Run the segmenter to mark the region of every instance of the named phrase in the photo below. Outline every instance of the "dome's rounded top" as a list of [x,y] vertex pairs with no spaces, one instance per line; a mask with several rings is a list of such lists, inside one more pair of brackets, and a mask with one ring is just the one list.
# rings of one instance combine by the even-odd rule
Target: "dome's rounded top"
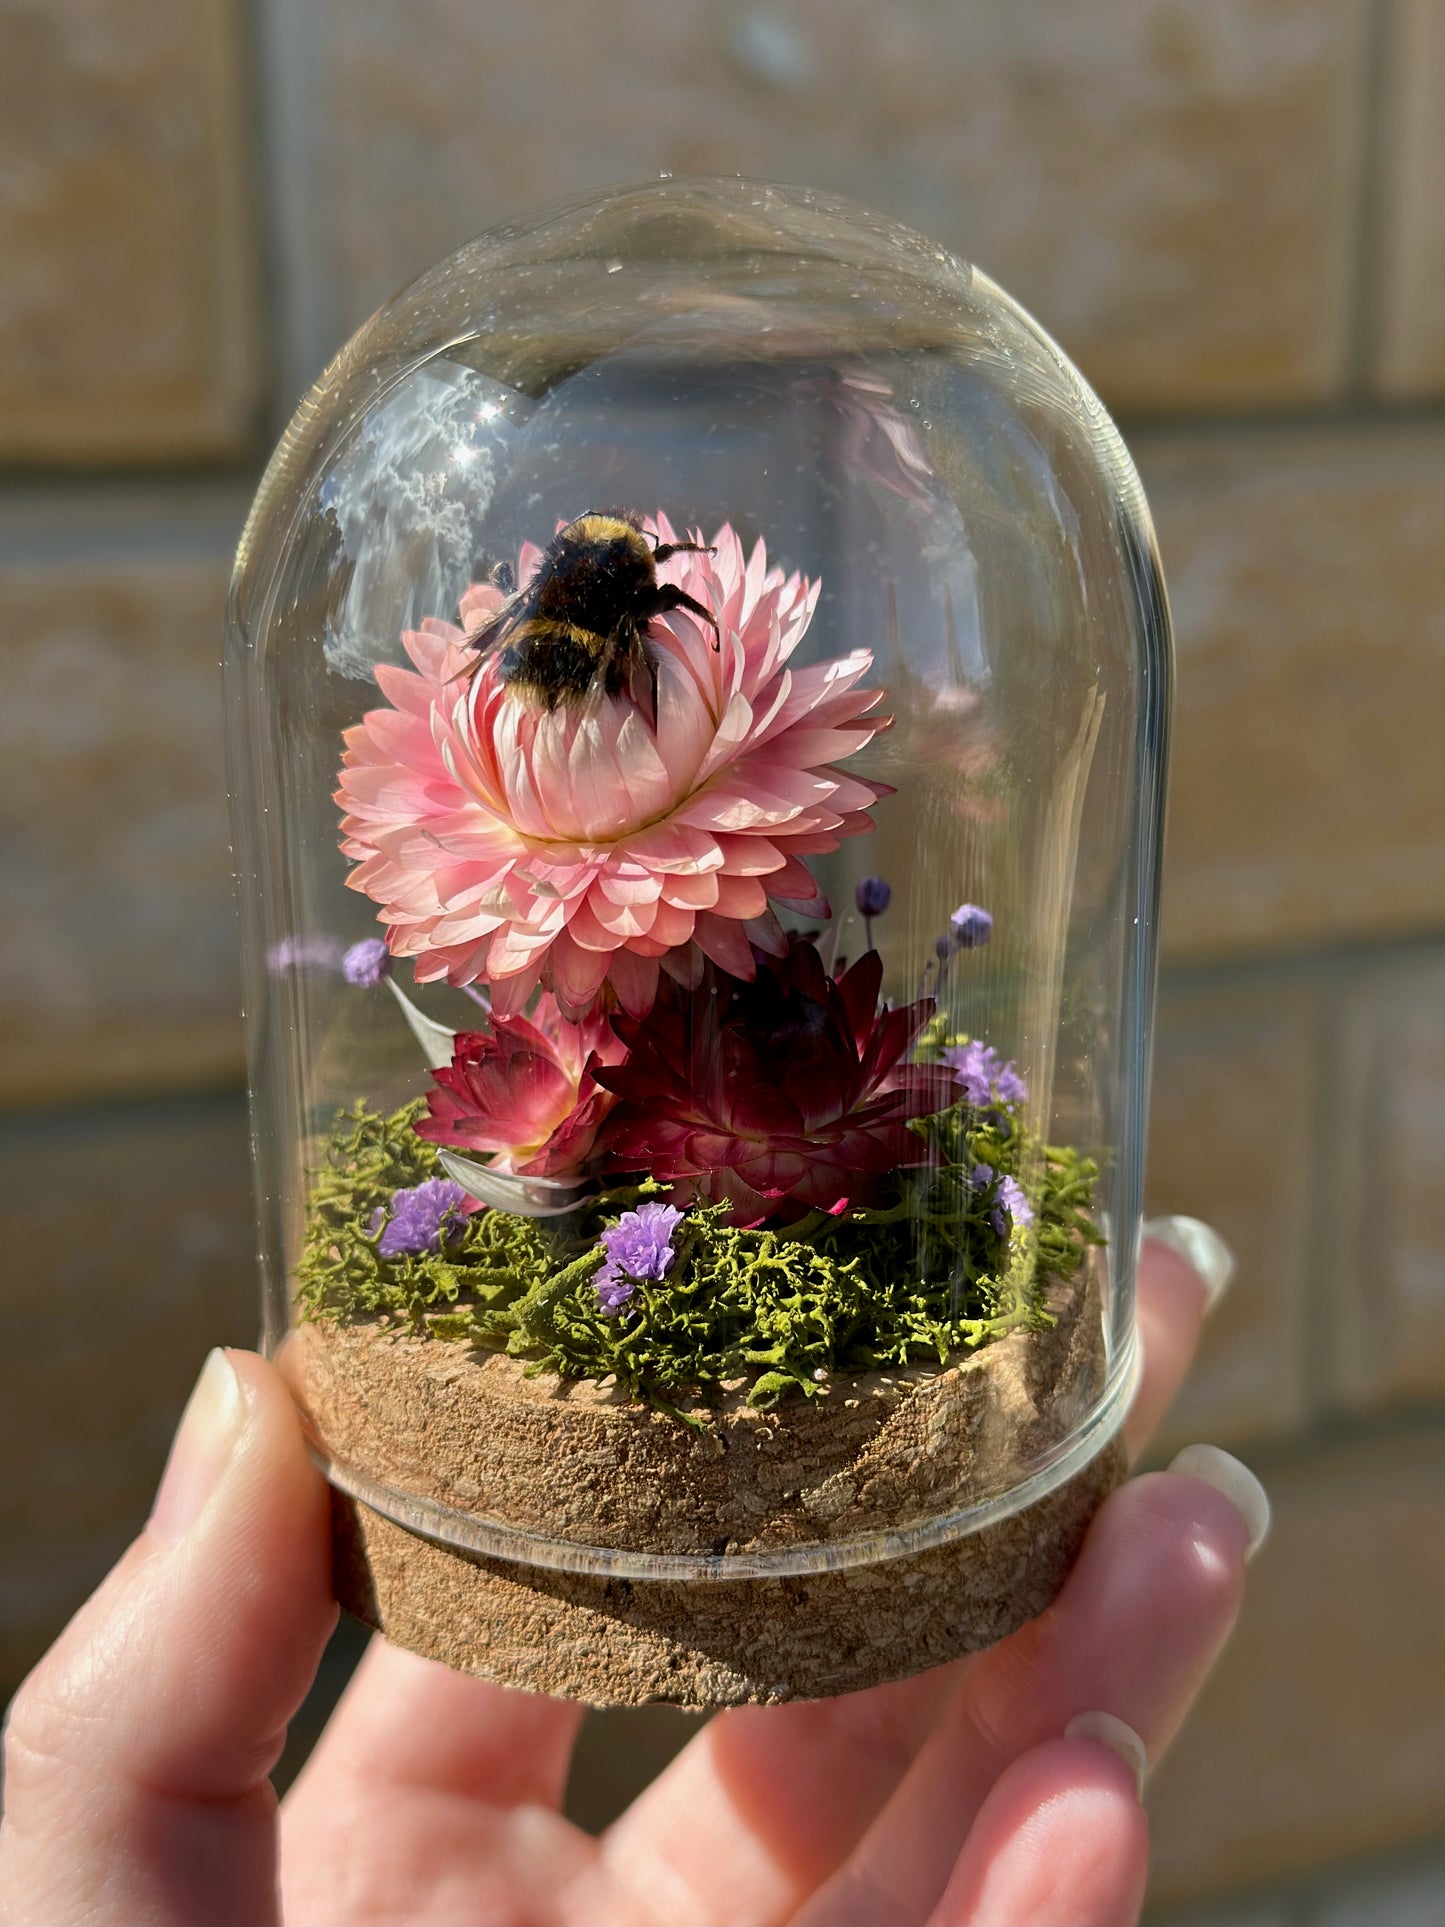
[[986,312],[989,301],[970,298],[971,268],[915,231],[835,197],[738,179],[669,179],[578,198],[477,238],[416,281],[376,319],[383,326],[444,334],[448,328],[554,333],[570,326],[594,353],[619,346],[625,337],[655,334],[700,353],[746,345],[759,355],[798,351],[812,327],[833,349],[846,342],[856,353],[879,344],[882,331],[944,346]]
[[[1022,448],[1059,424],[1108,473],[1109,487],[1137,496],[1132,469],[1105,411],[1054,341],[987,276],[911,228],[842,199],[804,188],[726,177],[665,179],[577,197],[489,230],[422,274],[359,328],[305,398],[267,470],[240,547],[232,610],[244,631],[256,628],[255,584],[274,575],[277,535],[288,540],[309,497],[332,486],[338,464],[355,478],[357,463],[343,448],[358,437],[377,454],[380,486],[397,489],[395,435],[375,432],[382,419],[406,421],[404,463],[425,462],[428,425],[450,438],[453,463],[473,461],[472,497],[497,466],[476,425],[506,427],[533,412],[578,429],[583,412],[650,411],[684,391],[732,417],[751,403],[777,415],[779,390],[852,418],[855,439],[891,441],[907,465],[931,466],[949,488],[948,404],[927,371],[970,370],[976,386],[992,388],[994,411],[1020,418],[1006,434]],[[913,393],[900,397],[898,372],[907,367]],[[430,500],[436,479],[415,484]],[[1039,467],[1058,459],[1046,445]]]

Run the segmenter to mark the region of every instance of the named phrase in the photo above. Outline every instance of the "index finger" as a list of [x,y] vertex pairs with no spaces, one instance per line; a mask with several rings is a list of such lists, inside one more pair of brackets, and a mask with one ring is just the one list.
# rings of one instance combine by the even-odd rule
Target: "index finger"
[[6,1813],[0,1832],[0,1916],[18,1921],[93,1919],[256,1926],[275,1918],[274,1800],[267,1777],[334,1623],[326,1490],[310,1460],[289,1394],[272,1368],[250,1354],[214,1352],[187,1407],[153,1514],[144,1533],[19,1690],[6,1728]]
[[1125,1437],[1131,1459],[1137,1459],[1177,1392],[1192,1363],[1202,1322],[1228,1285],[1235,1269],[1234,1255],[1218,1233],[1198,1219],[1167,1216],[1146,1221],[1138,1268],[1136,1318],[1143,1359],[1140,1384],[1126,1424]]

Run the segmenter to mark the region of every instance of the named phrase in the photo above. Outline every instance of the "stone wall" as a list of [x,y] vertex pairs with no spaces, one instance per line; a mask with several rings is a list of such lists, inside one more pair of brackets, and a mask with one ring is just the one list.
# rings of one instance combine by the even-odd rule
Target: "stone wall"
[[[1445,1678],[1436,1658],[1445,1580],[1445,802],[1439,745],[1445,684],[1445,10],[1431,0],[1052,0],[1036,8],[938,7],[933,0],[618,1],[603,37],[583,0],[126,0],[0,0],[0,799],[0,867],[9,910],[0,976],[0,1151],[6,1218],[0,1394],[0,1689],[17,1678],[141,1520],[176,1412],[207,1344],[252,1331],[248,1173],[215,660],[226,558],[267,446],[328,352],[393,286],[490,221],[552,194],[665,169],[810,179],[910,219],[984,265],[1058,334],[1124,422],[1155,506],[1178,626],[1180,687],[1151,1182],[1153,1204],[1218,1222],[1243,1262],[1169,1433],[1241,1448],[1270,1484],[1278,1519],[1240,1633],[1152,1794],[1158,1909],[1214,1927],[1410,1927],[1445,1916]],[[596,1727],[583,1760],[615,1784],[672,1740],[657,1721]]]

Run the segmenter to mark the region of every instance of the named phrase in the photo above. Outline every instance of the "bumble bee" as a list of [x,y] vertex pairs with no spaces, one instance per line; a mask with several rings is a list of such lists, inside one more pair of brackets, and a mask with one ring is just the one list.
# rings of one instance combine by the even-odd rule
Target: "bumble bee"
[[560,530],[545,550],[532,580],[519,591],[506,564],[493,572],[493,581],[504,591],[505,601],[467,641],[481,655],[500,650],[500,680],[553,710],[561,703],[581,702],[598,682],[610,698],[626,690],[639,705],[644,691],[650,692],[652,717],[656,717],[657,663],[645,635],[652,617],[685,607],[712,627],[715,647],[721,646],[717,622],[709,610],[677,586],[657,582],[657,564],[680,552],[714,552],[700,541],[657,542],[643,530],[639,516],[622,511],[589,511]]

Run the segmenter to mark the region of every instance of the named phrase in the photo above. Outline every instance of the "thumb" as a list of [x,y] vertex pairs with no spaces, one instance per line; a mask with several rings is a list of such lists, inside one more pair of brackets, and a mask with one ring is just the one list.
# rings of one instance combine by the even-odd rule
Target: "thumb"
[[0,1834],[0,1920],[17,1923],[107,1919],[150,1924],[239,1923],[259,1927],[277,1918],[275,1800],[268,1777],[334,1623],[326,1487],[309,1458],[291,1399],[273,1369],[251,1353],[212,1351],[185,1411],[148,1526],[17,1693],[7,1724],[5,1818]]

